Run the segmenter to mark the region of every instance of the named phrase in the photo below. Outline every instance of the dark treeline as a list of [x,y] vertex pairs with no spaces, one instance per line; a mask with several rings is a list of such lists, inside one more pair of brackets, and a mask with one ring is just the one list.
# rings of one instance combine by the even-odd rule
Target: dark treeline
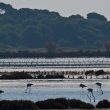
[[19,100],[10,101],[6,100],[8,101],[4,100],[0,101],[0,110],[34,110],[45,109],[43,110],[48,109],[75,109],[73,108],[78,109],[88,109],[103,108],[110,108],[110,102],[108,100],[104,100],[100,101],[96,104],[96,106],[93,105],[89,103],[84,102],[79,100],[73,99],[58,98],[56,99],[50,99],[42,101],[35,102],[22,100],[17,101]]
[[24,58],[28,58],[26,57],[30,58],[28,57],[33,58],[31,57],[35,58],[39,58],[44,57],[45,58],[49,58],[62,57],[60,58],[65,57],[109,57],[109,54],[105,51],[96,50],[98,51],[92,51],[86,50],[88,51],[84,51],[78,50],[80,51],[73,51],[67,52],[63,51],[49,52],[43,52],[29,51],[22,51],[12,52],[14,51],[10,52],[0,52],[0,58],[17,58],[15,57]]
[[13,8],[12,6],[8,4],[0,3],[0,49],[10,49],[14,48],[15,49],[42,48],[49,47],[49,46],[53,41],[57,48],[58,47],[69,47],[77,49],[100,49],[104,48],[104,44],[105,44],[110,41],[110,23],[107,19],[106,17],[97,13],[91,13],[87,14],[87,18],[82,17],[84,16],[78,15],[72,15],[68,17],[64,17],[59,14],[60,13],[55,12],[51,12],[47,10],[42,10],[25,8],[17,9]]

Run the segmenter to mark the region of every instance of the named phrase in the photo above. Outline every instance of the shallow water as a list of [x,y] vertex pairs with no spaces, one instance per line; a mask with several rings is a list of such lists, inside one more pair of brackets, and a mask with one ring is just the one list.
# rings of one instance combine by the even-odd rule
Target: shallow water
[[[94,95],[96,99],[96,102],[94,103],[92,99],[92,104],[95,104],[100,100],[102,99],[106,99],[110,100],[110,80],[104,79],[87,79],[89,80],[82,79],[84,80],[77,79],[65,80],[67,79],[63,80],[0,80],[0,90],[4,90],[4,94],[0,94],[0,99],[3,100],[29,100],[36,101],[43,100],[51,98],[62,98],[60,97],[69,98],[73,98],[82,100],[88,102],[90,102],[89,98],[87,96],[88,92],[87,89],[88,88],[92,88],[94,91]],[[26,58],[20,58],[22,59],[16,58],[12,58],[10,59],[0,59],[0,71],[4,72],[7,71],[9,72],[14,71],[28,71],[32,72],[37,71],[79,71],[94,70],[98,70],[102,69],[106,71],[110,71],[110,58],[55,58],[51,59],[39,58],[41,59],[33,58],[28,59]],[[105,65],[106,63],[106,67],[102,66],[104,67],[82,67],[83,66],[78,67],[74,66],[76,67],[70,66],[74,64],[88,64],[86,65],[95,64],[103,64]],[[103,96],[99,93],[97,93],[97,86],[94,84],[97,82],[101,82],[102,84],[102,88],[104,92]],[[30,82],[33,84],[34,84],[31,89],[31,93],[25,93],[26,85],[29,81]],[[87,88],[85,88],[84,87],[84,92],[82,95],[82,90],[83,89],[79,88],[80,83],[87,85]],[[48,66],[34,66],[33,65],[29,66],[31,63],[35,65],[36,64],[44,64]],[[49,66],[47,65],[50,64],[54,66]],[[55,66],[56,64],[61,65],[59,66]],[[8,66],[10,62],[11,66]],[[22,65],[27,64],[24,66]],[[12,65],[15,64],[15,66]],[[66,63],[66,67],[65,65]]]
[[[101,79],[95,80],[97,79],[89,80],[90,79],[86,80],[72,79],[70,80],[0,80],[0,89],[5,91],[4,92],[3,94],[0,94],[0,99],[3,100],[29,100],[36,101],[43,100],[51,98],[62,98],[60,97],[68,98],[72,99],[73,98],[82,100],[88,102],[90,102],[89,98],[87,96],[87,88],[84,88],[84,92],[82,95],[82,90],[83,89],[79,88],[79,84],[82,83],[86,85],[87,85],[88,88],[93,88],[94,90],[94,95],[96,99],[96,102],[94,103],[92,99],[92,103],[94,104],[97,103],[98,101],[102,99],[106,99],[110,100],[110,80],[104,79],[103,80]],[[102,88],[104,92],[104,94],[102,95],[99,93],[97,93],[97,86],[94,84],[97,82],[101,82],[102,84]],[[28,82],[32,82],[30,83],[34,84],[31,89],[31,93],[25,93],[26,85]]]
[[90,69],[94,70],[98,70],[102,69],[106,71],[110,71],[110,58],[102,57],[96,58],[90,57],[92,58],[8,58],[0,59],[0,71],[4,72],[7,71],[11,72],[12,71],[31,71],[29,72],[34,71],[32,72],[37,71],[81,71],[92,70]]

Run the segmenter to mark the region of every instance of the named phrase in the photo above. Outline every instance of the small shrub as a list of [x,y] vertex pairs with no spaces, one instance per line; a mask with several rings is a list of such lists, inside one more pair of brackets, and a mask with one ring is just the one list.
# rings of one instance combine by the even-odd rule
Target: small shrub
[[23,72],[14,72],[9,74],[7,73],[8,74],[3,74],[0,78],[1,79],[33,79],[33,78],[29,73]]
[[59,98],[55,99],[50,99],[42,101],[40,101],[36,102],[36,105],[41,109],[66,109],[71,108],[71,109],[75,108],[88,109],[93,109],[94,107],[94,106],[88,103],[83,102],[79,100],[71,99],[73,100],[68,100],[64,98]]
[[36,105],[41,109],[65,109],[65,105],[61,103],[59,103],[54,99],[47,99],[49,100],[41,101],[36,102]]
[[38,74],[37,79],[44,79],[45,78],[44,75],[39,75]]
[[18,101],[14,100],[16,101],[0,101],[0,110],[34,110],[39,108],[32,102],[30,101],[24,101],[20,100],[22,101]]
[[46,77],[44,78],[49,79],[63,79],[64,77],[64,75],[46,75]]
[[64,105],[65,108],[68,108],[68,100],[64,98],[56,98],[55,101],[56,103],[60,103],[60,104]]
[[78,79],[84,79],[84,77],[83,76],[79,76]]
[[88,109],[93,109],[95,107],[92,105],[79,100],[74,99],[70,99],[72,100],[69,100],[69,107],[71,108],[75,108]]
[[95,74],[96,76],[103,75],[105,74],[104,70],[99,70],[95,72]]
[[96,108],[110,108],[110,102],[107,100],[102,100],[101,102],[100,100],[96,106]]
[[49,100],[41,101],[39,101],[35,104],[41,109],[54,109],[55,108],[54,105],[54,99],[47,99]]

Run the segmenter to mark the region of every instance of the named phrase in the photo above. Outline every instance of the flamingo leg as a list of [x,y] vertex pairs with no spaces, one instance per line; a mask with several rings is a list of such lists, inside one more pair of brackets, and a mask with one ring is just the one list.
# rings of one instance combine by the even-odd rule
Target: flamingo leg
[[28,90],[28,86],[25,91],[26,94]]
[[95,95],[94,97],[93,92],[91,93],[93,98],[94,98],[94,103],[95,101]]
[[100,88],[101,93],[103,96],[103,91],[101,87]]
[[97,94],[99,90],[97,87]]
[[91,104],[91,97],[89,95],[89,91],[87,95],[90,101]]
[[29,87],[29,95],[31,91],[31,87]]
[[83,93],[83,87],[82,89],[82,95]]

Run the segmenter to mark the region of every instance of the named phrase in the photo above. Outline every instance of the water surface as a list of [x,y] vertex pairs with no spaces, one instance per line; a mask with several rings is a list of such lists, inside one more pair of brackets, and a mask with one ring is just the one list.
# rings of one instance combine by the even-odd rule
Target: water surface
[[[82,95],[82,90],[83,89],[79,88],[79,84],[82,83],[86,85],[87,85],[88,88],[93,88],[94,90],[94,95],[96,99],[96,103],[97,102],[102,99],[106,99],[110,100],[110,80],[104,79],[103,80],[101,79],[95,80],[97,79],[89,80],[90,79],[86,80],[73,79],[69,80],[0,80],[0,89],[3,90],[4,90],[4,94],[1,94],[0,97],[1,100],[29,100],[36,101],[43,100],[51,98],[63,98],[61,97],[68,98],[73,99],[73,98],[82,100],[88,102],[90,101],[87,96],[87,88],[84,89],[84,93]],[[97,93],[97,86],[94,84],[97,82],[101,82],[102,84],[102,88],[104,92],[104,94],[102,95],[99,93]],[[32,82],[30,83],[34,84],[31,89],[31,93],[25,93],[26,85],[28,82]]]

